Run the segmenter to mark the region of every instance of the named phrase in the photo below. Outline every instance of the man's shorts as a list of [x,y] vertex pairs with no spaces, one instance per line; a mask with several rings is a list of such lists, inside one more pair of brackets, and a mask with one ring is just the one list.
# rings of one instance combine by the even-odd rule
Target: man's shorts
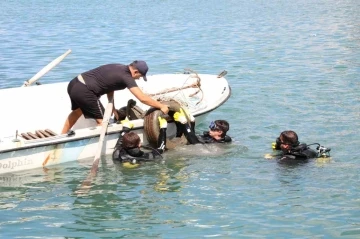
[[104,112],[104,108],[100,101],[99,102],[99,97],[92,91],[88,89],[86,85],[79,81],[77,77],[76,77],[72,80],[71,80],[68,86],[67,90],[70,97],[72,106],[72,110],[75,110],[79,108],[81,109],[83,114],[85,118],[102,119],[103,119]]

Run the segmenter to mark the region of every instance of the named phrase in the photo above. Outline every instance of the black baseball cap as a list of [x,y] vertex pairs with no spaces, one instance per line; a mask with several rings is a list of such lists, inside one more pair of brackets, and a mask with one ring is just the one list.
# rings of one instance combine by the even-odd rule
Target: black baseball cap
[[147,77],[146,76],[148,69],[148,67],[145,61],[139,60],[135,60],[131,65],[137,69],[142,76],[143,80],[146,81],[147,81]]

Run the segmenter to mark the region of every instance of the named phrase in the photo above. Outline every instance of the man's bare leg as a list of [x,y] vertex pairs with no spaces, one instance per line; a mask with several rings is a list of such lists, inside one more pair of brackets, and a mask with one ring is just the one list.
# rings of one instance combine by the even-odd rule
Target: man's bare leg
[[102,125],[103,119],[96,119],[97,125],[100,126]]
[[73,126],[81,116],[83,114],[80,108],[79,108],[75,110],[74,110],[69,114],[67,119],[66,120],[62,131],[61,134],[64,134],[68,132]]

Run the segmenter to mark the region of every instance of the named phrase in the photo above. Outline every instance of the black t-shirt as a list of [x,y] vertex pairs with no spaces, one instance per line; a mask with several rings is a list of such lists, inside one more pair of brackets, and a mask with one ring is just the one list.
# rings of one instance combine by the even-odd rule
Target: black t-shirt
[[117,64],[107,64],[88,71],[81,74],[89,90],[93,91],[97,96],[103,95],[113,91],[120,90],[127,88],[137,87],[137,84],[133,78],[132,79],[131,73],[127,65]]

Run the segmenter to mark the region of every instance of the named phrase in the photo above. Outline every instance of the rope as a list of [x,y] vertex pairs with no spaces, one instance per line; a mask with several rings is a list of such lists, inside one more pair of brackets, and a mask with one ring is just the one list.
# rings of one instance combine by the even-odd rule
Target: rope
[[[192,73],[189,76],[180,87],[166,89],[157,93],[147,94],[155,100],[162,101],[176,100],[181,106],[189,108],[194,108],[199,105],[202,101],[204,97],[203,90],[202,92],[201,85],[201,79],[196,72],[190,69],[184,69]],[[191,98],[192,99],[200,93],[201,92],[202,93],[200,98],[198,102],[195,103],[191,102]],[[190,94],[186,95],[186,89],[197,88],[197,91]],[[191,78],[196,78],[196,83],[186,85],[187,83]],[[173,92],[177,92],[177,93],[173,95],[168,95]]]

